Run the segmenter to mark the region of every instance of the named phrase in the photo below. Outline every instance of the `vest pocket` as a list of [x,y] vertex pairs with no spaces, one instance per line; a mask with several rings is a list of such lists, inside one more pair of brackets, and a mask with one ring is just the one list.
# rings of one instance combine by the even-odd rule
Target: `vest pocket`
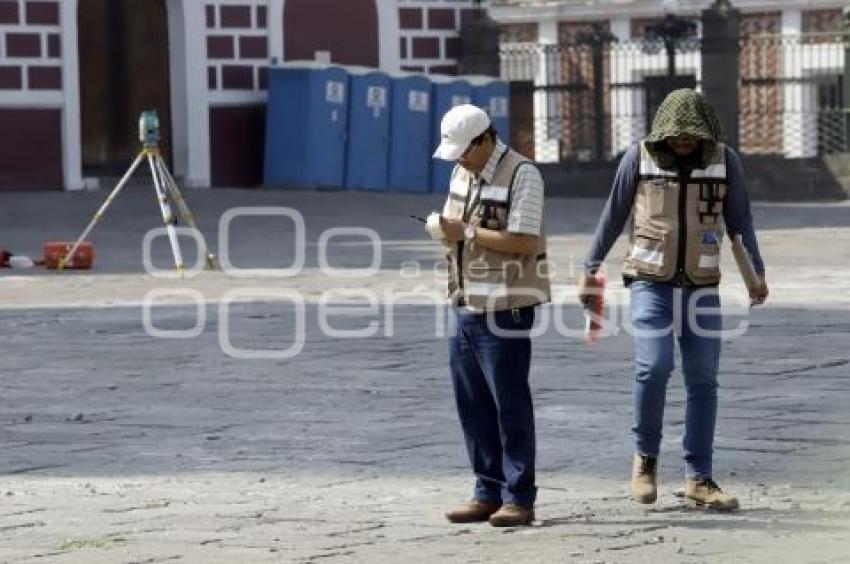
[[508,208],[505,204],[501,203],[482,202],[478,207],[475,214],[478,220],[478,225],[487,229],[500,230],[505,229],[507,225]]
[[489,310],[503,309],[503,303],[508,297],[508,286],[503,266],[495,267],[489,266],[483,261],[476,261],[469,264],[466,273],[464,288],[464,295],[468,304],[476,308]]
[[660,217],[665,215],[666,211],[665,203],[668,195],[668,182],[665,180],[656,179],[646,182],[647,211],[651,217]]
[[720,249],[721,235],[716,231],[699,231],[697,244],[691,247],[697,251],[689,262],[691,263],[692,269],[689,275],[692,280],[697,283],[713,283],[717,281],[720,273],[720,262],[721,256]]
[[487,284],[497,284],[506,285],[506,281],[505,270],[503,266],[493,266],[486,261],[479,258],[469,262],[466,266],[465,271],[465,279],[472,283],[477,282]]
[[455,256],[450,252],[445,255],[445,259],[447,262],[447,272],[448,276],[447,285],[447,297],[451,298],[458,289],[458,283],[457,285],[458,275]]
[[645,228],[637,228],[635,233],[630,253],[628,257],[634,266],[637,275],[645,275],[657,277],[663,277],[667,275],[672,267],[667,252],[667,238],[663,232]]
[[510,193],[510,189],[507,187],[491,185],[486,185],[481,188],[480,202],[475,213],[479,220],[478,224],[482,227],[490,229],[499,230],[506,228],[509,208],[508,202]]

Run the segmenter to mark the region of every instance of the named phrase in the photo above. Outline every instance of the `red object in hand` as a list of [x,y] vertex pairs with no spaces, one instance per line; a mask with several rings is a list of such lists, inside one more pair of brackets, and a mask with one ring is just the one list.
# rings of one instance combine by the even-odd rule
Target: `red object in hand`
[[596,290],[595,295],[590,298],[585,306],[586,327],[585,332],[585,340],[588,345],[593,345],[597,341],[603,330],[604,295],[605,283],[605,278],[601,273],[594,276],[596,282],[592,287]]
[[[92,268],[94,257],[94,248],[92,244],[87,242],[82,242],[78,247],[73,256],[69,257],[63,267],[67,269],[88,269]],[[57,269],[59,265],[59,261],[66,256],[73,246],[73,243],[65,242],[49,242],[44,244],[44,265],[49,269]]]

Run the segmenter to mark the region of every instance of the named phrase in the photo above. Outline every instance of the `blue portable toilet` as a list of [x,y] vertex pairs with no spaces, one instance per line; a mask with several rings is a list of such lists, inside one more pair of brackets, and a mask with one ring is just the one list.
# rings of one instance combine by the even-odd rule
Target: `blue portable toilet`
[[271,187],[342,187],[344,180],[348,110],[349,76],[343,69],[310,62],[293,62],[269,69],[264,170],[264,185]]
[[431,156],[435,150],[432,146],[432,83],[423,75],[414,75],[399,74],[393,76],[390,155],[389,162],[389,185],[392,189],[405,192],[428,193],[430,189]]
[[350,189],[386,190],[389,179],[388,167],[389,163],[391,82],[388,75],[366,68],[349,68],[350,82],[349,111],[349,126],[345,181],[345,188]]
[[[473,89],[469,82],[451,77],[435,77],[433,79],[434,105],[432,141],[431,153],[433,154],[440,142],[440,124],[445,113],[453,107],[464,104],[473,103]],[[431,180],[431,187],[433,192],[440,193],[448,193],[448,187],[454,164],[440,159],[432,159]]]
[[473,87],[473,103],[486,111],[490,117],[491,121],[499,136],[504,142],[508,143],[510,139],[509,98],[510,89],[508,83],[504,81],[485,76],[481,77],[467,77]]

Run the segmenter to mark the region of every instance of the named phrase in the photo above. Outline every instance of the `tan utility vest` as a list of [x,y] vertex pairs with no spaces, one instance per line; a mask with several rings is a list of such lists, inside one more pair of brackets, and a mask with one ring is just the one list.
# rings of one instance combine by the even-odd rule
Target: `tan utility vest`
[[727,189],[725,147],[719,144],[712,160],[706,168],[693,170],[686,184],[682,184],[677,172],[663,170],[656,165],[643,141],[640,145],[640,162],[639,179],[634,200],[630,246],[624,261],[623,277],[659,281],[671,281],[678,278],[682,283],[701,286],[714,285],[720,282],[720,248],[723,235],[723,204]]
[[[548,302],[551,296],[550,283],[546,263],[545,225],[541,225],[541,230],[537,252],[531,255],[509,254],[488,249],[477,243],[458,242],[454,244],[447,256],[449,267],[448,295],[453,302],[463,304],[468,310],[480,312],[505,310]],[[447,218],[460,219],[482,228],[504,230],[507,226],[516,173],[520,166],[532,166],[529,161],[511,149],[507,149],[496,166],[492,184],[482,183],[477,191],[473,185],[473,175],[460,166],[456,166],[452,174],[449,195],[442,214]]]

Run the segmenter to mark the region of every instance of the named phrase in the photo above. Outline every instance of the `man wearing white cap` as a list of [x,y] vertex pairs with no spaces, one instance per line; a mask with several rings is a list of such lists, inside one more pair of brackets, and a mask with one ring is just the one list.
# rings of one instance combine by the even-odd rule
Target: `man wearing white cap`
[[495,526],[524,526],[534,521],[535,485],[535,435],[533,407],[528,379],[531,355],[530,331],[534,321],[536,305],[550,301],[549,275],[545,272],[546,246],[543,217],[543,180],[535,165],[500,141],[485,111],[468,104],[455,107],[445,114],[441,124],[442,140],[433,157],[456,162],[443,212],[430,215],[427,226],[428,233],[449,248],[448,294],[456,308],[457,327],[450,341],[450,365],[458,412],[472,468],[477,478],[472,499],[468,504],[446,514],[449,521],[457,523],[488,521]]

